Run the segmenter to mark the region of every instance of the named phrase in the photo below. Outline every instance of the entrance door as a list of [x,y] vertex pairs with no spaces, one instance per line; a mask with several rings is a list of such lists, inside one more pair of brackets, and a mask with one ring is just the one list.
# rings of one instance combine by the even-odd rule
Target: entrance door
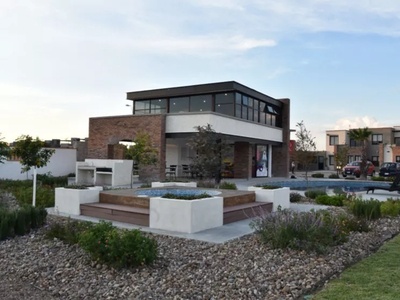
[[318,156],[318,170],[324,170],[324,156]]

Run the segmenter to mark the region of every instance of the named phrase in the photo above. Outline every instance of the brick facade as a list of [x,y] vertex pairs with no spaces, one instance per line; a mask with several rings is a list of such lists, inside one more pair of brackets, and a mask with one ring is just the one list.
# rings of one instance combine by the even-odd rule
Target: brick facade
[[290,148],[290,99],[278,99],[283,103],[282,110],[282,126],[283,130],[282,139],[283,143],[279,146],[272,146],[272,177],[289,177],[290,163],[289,146]]
[[247,142],[235,142],[234,147],[234,177],[237,178],[247,178],[251,177],[252,156],[250,144]]
[[166,149],[165,132],[165,115],[140,115],[136,116],[117,116],[107,117],[89,118],[88,158],[101,159],[108,159],[110,154],[109,145],[111,145],[113,152],[112,157],[120,159],[123,154],[118,146],[112,146],[117,144],[123,140],[128,141],[133,139],[138,132],[142,131],[148,133],[154,148],[158,150],[158,162],[154,165],[141,167],[139,175],[141,179],[149,179],[160,180],[165,179],[165,153]]

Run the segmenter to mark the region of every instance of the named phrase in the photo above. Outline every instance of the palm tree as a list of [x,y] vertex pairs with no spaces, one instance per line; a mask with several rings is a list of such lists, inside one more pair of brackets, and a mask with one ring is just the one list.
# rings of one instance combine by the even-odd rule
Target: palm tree
[[362,128],[350,130],[349,134],[350,138],[361,143],[361,157],[360,174],[361,178],[366,179],[367,177],[368,172],[367,165],[367,152],[368,140],[370,136],[373,133],[366,127],[364,128]]

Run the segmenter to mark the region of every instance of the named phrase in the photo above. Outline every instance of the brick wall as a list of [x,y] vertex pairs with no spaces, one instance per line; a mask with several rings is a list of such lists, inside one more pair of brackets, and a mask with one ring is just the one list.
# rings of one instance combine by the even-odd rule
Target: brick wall
[[[108,159],[108,149],[109,145],[116,145],[122,140],[128,141],[133,139],[138,132],[142,131],[148,133],[154,148],[158,150],[158,160],[155,165],[147,166],[141,166],[139,175],[142,180],[160,180],[165,179],[165,153],[166,149],[165,142],[165,115],[147,115],[143,116],[119,116],[92,118],[89,119],[88,158],[99,159]],[[113,157],[123,155],[117,150]]]
[[396,162],[396,156],[400,156],[400,146],[393,146],[392,149],[393,158],[393,162]]
[[248,178],[251,173],[251,155],[250,150],[251,148],[248,142],[235,142],[234,147],[234,177],[237,178]]
[[282,111],[282,118],[283,138],[283,142],[281,146],[272,146],[272,175],[275,177],[289,177],[290,161],[289,149],[290,143],[290,99],[278,99],[283,102]]

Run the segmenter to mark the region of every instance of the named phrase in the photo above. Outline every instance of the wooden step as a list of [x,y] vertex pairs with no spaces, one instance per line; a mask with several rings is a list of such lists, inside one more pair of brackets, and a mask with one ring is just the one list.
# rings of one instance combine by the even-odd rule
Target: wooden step
[[224,207],[223,212],[223,224],[226,224],[235,222],[246,219],[251,218],[258,216],[263,213],[268,213],[272,211],[273,205],[272,203],[258,202],[249,203],[232,206]]
[[121,222],[139,225],[144,226],[149,226],[149,209],[120,205],[104,203],[92,203],[88,204],[80,204],[81,214],[84,215],[94,217],[107,220],[111,220]]

